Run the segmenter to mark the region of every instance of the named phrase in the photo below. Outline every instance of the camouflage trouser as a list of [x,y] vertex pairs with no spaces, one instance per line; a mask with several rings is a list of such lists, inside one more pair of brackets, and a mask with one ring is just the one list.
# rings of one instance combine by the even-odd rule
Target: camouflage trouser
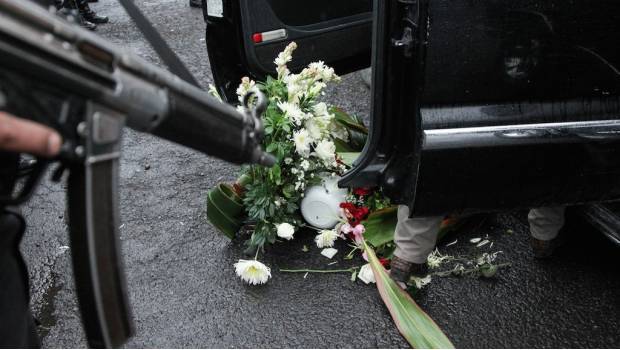
[[[409,218],[409,210],[407,206],[400,205],[398,209],[398,222],[396,227],[394,240],[396,244],[395,255],[400,258],[413,263],[424,263],[429,255],[435,247],[438,232],[444,216],[422,217],[417,217]],[[528,218],[532,237],[541,240],[550,240],[556,237],[559,231],[564,224],[564,215],[565,207],[546,207],[529,210]]]

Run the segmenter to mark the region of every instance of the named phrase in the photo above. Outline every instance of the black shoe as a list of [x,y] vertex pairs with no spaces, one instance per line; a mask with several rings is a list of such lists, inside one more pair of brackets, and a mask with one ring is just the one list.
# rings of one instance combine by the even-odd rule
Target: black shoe
[[83,18],[80,21],[80,25],[85,28],[92,31],[96,30],[97,26],[96,24],[87,20]]
[[80,11],[81,14],[84,18],[86,20],[93,23],[100,24],[108,23],[110,19],[106,16],[102,16],[98,15],[93,11],[89,9],[86,11]]
[[93,11],[90,8],[87,2],[83,2],[79,3],[78,8],[80,15],[86,20],[93,23],[100,24],[108,23],[110,19],[106,16],[102,16],[98,15]]
[[192,7],[201,8],[202,6],[202,1],[200,0],[189,0],[189,4],[191,8]]
[[546,259],[551,257],[559,245],[563,242],[557,237],[551,240],[540,240],[530,236],[530,243],[534,256],[538,259]]
[[400,284],[406,284],[409,280],[411,276],[423,277],[427,275],[428,271],[428,268],[426,264],[419,264],[410,262],[400,258],[396,256],[394,256],[390,263],[391,267],[390,272],[390,277],[394,280]]

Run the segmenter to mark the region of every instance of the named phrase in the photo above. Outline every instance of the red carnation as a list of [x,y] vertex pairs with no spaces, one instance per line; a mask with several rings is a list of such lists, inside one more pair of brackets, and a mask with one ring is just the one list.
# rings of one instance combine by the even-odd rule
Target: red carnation
[[362,196],[366,196],[372,194],[372,192],[373,192],[371,188],[367,188],[361,187],[363,188],[357,188],[353,190],[353,192],[355,195]]
[[356,207],[353,203],[347,202],[340,203],[340,207],[344,209],[345,214],[351,226],[355,226],[367,217],[370,211],[368,207]]

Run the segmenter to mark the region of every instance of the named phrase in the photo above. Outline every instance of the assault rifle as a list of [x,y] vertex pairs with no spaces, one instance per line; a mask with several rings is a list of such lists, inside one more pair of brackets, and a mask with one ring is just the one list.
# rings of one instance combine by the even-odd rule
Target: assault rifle
[[23,118],[27,118],[54,128],[62,135],[64,142],[60,156],[52,160],[38,159],[26,176],[18,172],[18,156],[0,152],[0,208],[23,203],[30,195],[50,162],[60,164],[53,177],[57,181],[68,171],[68,207],[72,258],[78,297],[87,338],[91,347],[119,347],[132,333],[132,323],[118,241],[119,218],[118,211],[118,181],[122,131],[125,125],[136,130],[149,133],[233,163],[256,163],[271,166],[275,160],[261,149],[262,127],[259,118],[265,107],[264,97],[257,91],[253,93],[253,109],[249,105],[250,95],[246,96],[244,113],[209,96],[206,92],[174,75],[116,47],[103,39],[50,13],[43,8],[24,0],[0,0],[0,109]]

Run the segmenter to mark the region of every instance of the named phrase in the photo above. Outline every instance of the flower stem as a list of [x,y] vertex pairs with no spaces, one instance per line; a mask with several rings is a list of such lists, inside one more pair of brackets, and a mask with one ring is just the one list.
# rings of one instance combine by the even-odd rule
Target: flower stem
[[[435,272],[430,273],[430,275],[441,277],[446,277],[451,276],[454,272],[458,272],[460,275],[469,274],[480,270],[479,266],[476,266],[476,267],[468,269],[464,269],[459,271],[455,271],[455,269],[441,271]],[[498,268],[506,267],[511,265],[511,263],[502,263],[500,264],[496,264],[494,265]]]
[[307,273],[305,272],[312,273],[335,273],[352,272],[360,267],[351,267],[353,268],[345,269],[324,270],[302,269],[280,269],[280,272],[295,273]]

